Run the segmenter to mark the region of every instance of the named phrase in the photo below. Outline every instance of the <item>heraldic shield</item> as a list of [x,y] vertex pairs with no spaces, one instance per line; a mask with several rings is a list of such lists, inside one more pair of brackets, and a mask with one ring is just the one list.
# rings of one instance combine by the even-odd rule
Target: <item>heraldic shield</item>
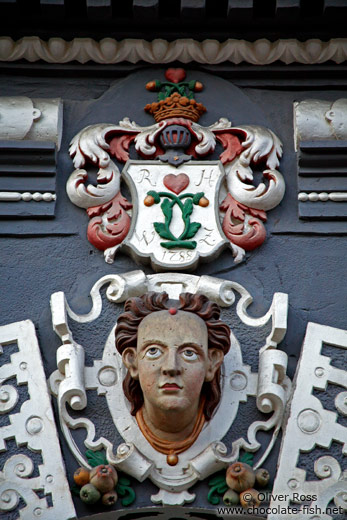
[[212,260],[228,242],[221,228],[218,211],[220,186],[224,176],[224,170],[220,161],[189,162],[177,168],[159,161],[143,161],[129,160],[122,173],[132,193],[133,213],[131,228],[123,244],[137,258],[145,262],[148,258],[157,269],[170,267],[170,269],[195,268],[200,257]]
[[[75,168],[68,179],[66,188],[68,196],[75,205],[85,209],[90,219],[87,231],[88,241],[103,252],[107,263],[112,263],[119,252],[129,253],[139,263],[151,263],[154,270],[194,270],[200,261],[213,261],[226,246],[230,247],[235,264],[242,261],[247,252],[259,247],[265,240],[266,212],[280,204],[285,191],[284,179],[277,169],[282,152],[282,144],[276,135],[265,127],[249,125],[234,127],[225,116],[206,128],[196,122],[207,109],[193,98],[204,86],[198,81],[184,82],[186,74],[183,69],[171,69],[166,72],[166,82],[151,81],[146,84],[146,90],[159,92],[158,101],[145,106],[145,110],[155,118],[155,125],[141,126],[127,116],[117,124],[103,123],[87,126],[75,135],[69,145]],[[127,182],[131,192],[131,201],[124,197],[122,190],[122,180]],[[95,179],[84,167],[89,163],[99,167]],[[262,171],[262,182],[256,183],[253,174],[253,166]],[[216,160],[217,145],[221,152]],[[119,164],[124,164],[122,172]]]

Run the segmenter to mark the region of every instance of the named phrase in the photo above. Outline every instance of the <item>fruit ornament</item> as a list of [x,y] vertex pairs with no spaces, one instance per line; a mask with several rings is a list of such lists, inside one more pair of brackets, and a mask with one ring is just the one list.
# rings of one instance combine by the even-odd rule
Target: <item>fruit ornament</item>
[[210,489],[208,493],[207,499],[212,505],[218,505],[222,497],[225,505],[232,508],[240,503],[244,508],[257,507],[261,504],[261,501],[266,500],[268,489],[261,492],[256,490],[267,488],[270,480],[270,474],[266,469],[260,468],[255,470],[252,468],[253,462],[253,454],[249,453],[244,453],[239,460],[228,467],[226,471],[218,473],[211,478],[208,483]]
[[108,465],[99,465],[95,467],[90,471],[90,483],[96,487],[100,492],[105,493],[112,491],[115,487],[118,481],[118,476],[116,470],[112,466]]
[[94,451],[90,450],[86,450],[85,455],[86,460],[91,469],[83,467],[78,468],[74,474],[74,483],[76,484],[71,487],[71,491],[82,500],[85,504],[90,505],[96,504],[102,506],[112,507],[117,501],[119,497],[122,506],[127,507],[134,503],[136,496],[135,492],[132,487],[131,482],[127,476],[120,474],[119,477],[114,467],[108,463],[104,450],[100,450]]
[[117,499],[117,493],[114,491],[118,481],[118,476],[116,470],[110,465],[101,464],[93,468],[89,471],[88,469],[81,467],[76,470],[74,474],[74,480],[77,486],[81,487],[80,492],[80,497],[82,501],[89,505],[94,504],[101,499],[102,503],[105,505],[110,506],[114,505]]
[[255,473],[253,469],[247,464],[240,462],[236,462],[228,467],[226,473],[226,482],[229,488],[239,493],[253,487],[255,483]]
[[269,481],[270,477],[269,473],[266,469],[260,468],[254,471],[252,467],[245,463],[240,462],[236,462],[228,467],[226,473],[226,483],[229,488],[224,495],[223,498],[224,503],[229,506],[237,504],[239,499],[241,504],[244,508],[253,507],[259,507],[261,501],[259,498],[259,492],[254,487],[254,486],[262,488],[266,487]]

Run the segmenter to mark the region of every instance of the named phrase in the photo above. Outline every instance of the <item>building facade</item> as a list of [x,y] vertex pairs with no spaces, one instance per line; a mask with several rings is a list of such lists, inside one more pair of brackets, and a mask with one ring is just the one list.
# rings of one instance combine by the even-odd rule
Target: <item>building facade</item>
[[347,41],[345,33],[346,2],[329,1],[152,1],[0,1],[2,32],[0,40],[0,234],[1,238],[0,409],[0,509],[5,519],[75,519],[196,518],[343,519],[347,510],[346,449],[346,360],[347,106]]

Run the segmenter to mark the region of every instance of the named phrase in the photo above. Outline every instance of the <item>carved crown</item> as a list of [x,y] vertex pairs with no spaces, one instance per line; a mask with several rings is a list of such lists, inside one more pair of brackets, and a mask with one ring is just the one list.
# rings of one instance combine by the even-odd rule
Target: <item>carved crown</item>
[[153,116],[156,122],[169,118],[176,117],[182,117],[197,122],[202,114],[206,111],[205,106],[201,103],[196,102],[194,99],[189,99],[185,96],[182,96],[176,92],[163,100],[146,105],[144,109]]
[[166,81],[152,80],[146,84],[147,90],[158,92],[158,101],[146,105],[145,110],[153,116],[157,123],[167,118],[182,117],[197,122],[206,109],[203,104],[195,101],[194,96],[194,92],[200,92],[203,88],[203,84],[197,80],[184,81],[186,77],[186,71],[181,68],[170,68],[165,73],[165,77]]

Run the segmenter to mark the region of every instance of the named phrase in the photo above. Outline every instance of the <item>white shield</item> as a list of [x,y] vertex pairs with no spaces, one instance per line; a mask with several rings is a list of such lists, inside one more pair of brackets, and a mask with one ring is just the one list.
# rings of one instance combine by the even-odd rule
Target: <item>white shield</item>
[[218,198],[221,182],[224,176],[224,170],[220,161],[192,161],[177,167],[158,161],[144,161],[129,160],[123,171],[123,175],[131,191],[134,209],[130,231],[123,244],[141,261],[150,260],[153,267],[178,270],[196,267],[200,257],[206,261],[213,260],[228,242],[221,229],[218,213],[219,198]]

